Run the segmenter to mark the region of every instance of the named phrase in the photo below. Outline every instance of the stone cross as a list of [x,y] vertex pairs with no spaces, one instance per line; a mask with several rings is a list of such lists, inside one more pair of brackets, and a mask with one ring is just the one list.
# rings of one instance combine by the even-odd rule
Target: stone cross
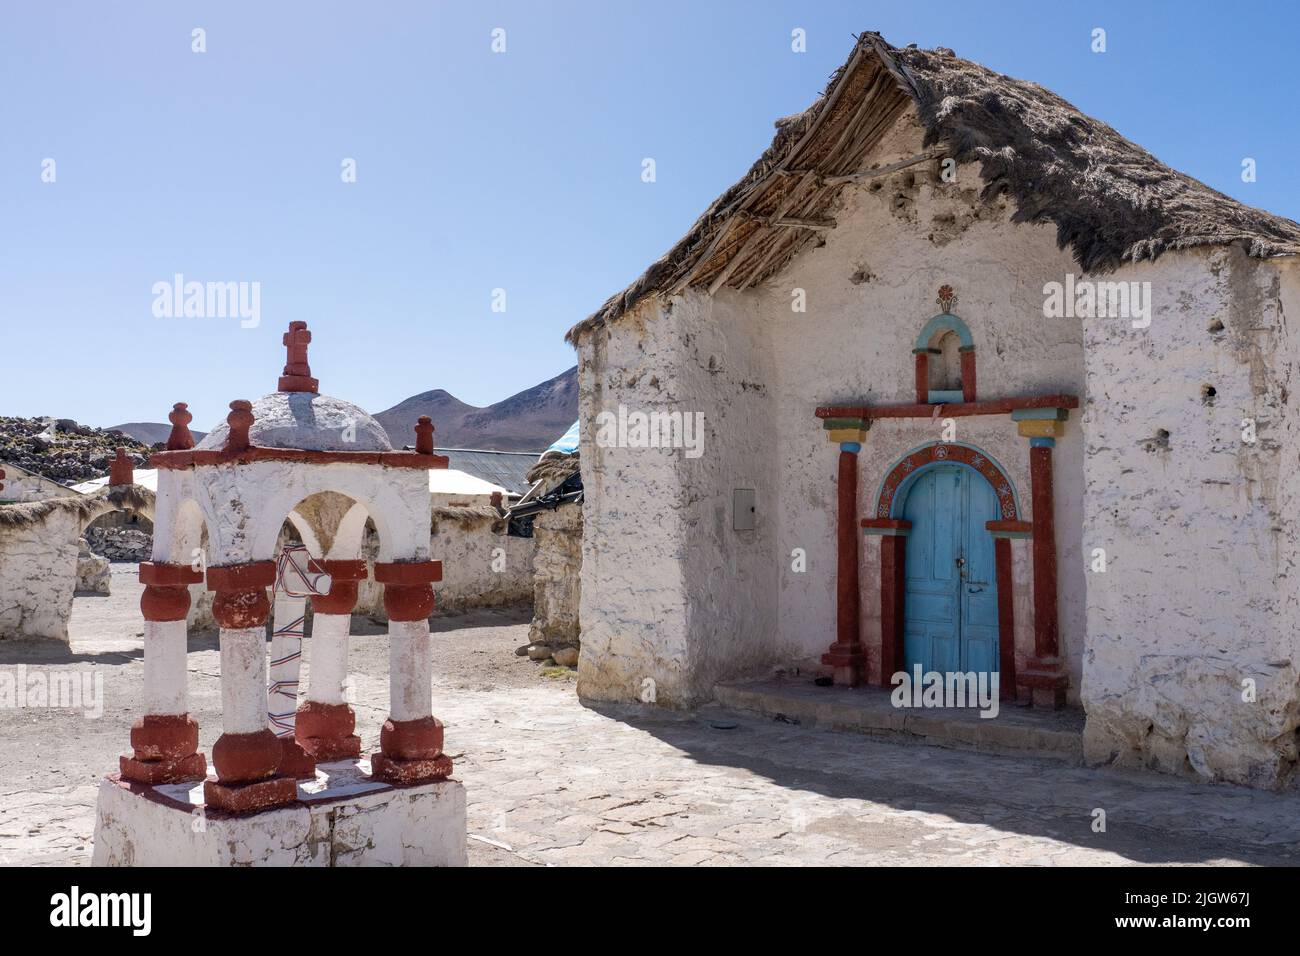
[[314,393],[318,391],[318,380],[311,377],[307,351],[312,337],[305,321],[292,321],[282,340],[287,350],[287,361],[278,383],[278,390],[282,392],[310,392]]

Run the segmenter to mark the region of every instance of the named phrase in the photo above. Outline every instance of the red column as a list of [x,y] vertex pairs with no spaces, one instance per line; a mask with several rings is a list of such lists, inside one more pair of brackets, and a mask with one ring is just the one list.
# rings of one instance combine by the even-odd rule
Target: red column
[[390,658],[390,714],[380,731],[380,752],[371,755],[372,777],[392,783],[405,785],[445,780],[453,771],[452,759],[443,752],[444,724],[431,714],[432,658],[428,621],[435,604],[432,583],[442,580],[441,561],[375,563],[375,580],[385,585],[384,602],[389,619]]
[[836,579],[837,613],[836,639],[822,659],[823,663],[833,667],[835,683],[851,686],[861,683],[867,658],[859,636],[859,535],[857,504],[857,463],[860,442],[840,442],[838,475],[837,548],[837,575]]
[[[123,779],[152,785],[204,779],[207,770],[205,757],[198,751],[198,724],[188,713],[154,712],[158,697],[173,698],[179,703],[184,701],[186,620],[190,604],[188,585],[202,580],[202,574],[185,565],[160,562],[143,562],[139,570],[140,581],[146,585],[139,604],[145,621],[146,693],[146,712],[131,728],[132,755],[120,757],[120,774]],[[177,642],[175,647],[163,647],[165,642]],[[151,688],[150,683],[158,683],[161,687]]]
[[133,484],[133,461],[127,456],[125,447],[116,447],[116,456],[110,464],[110,470],[109,485],[113,487]]
[[[220,628],[223,732],[214,745],[212,755],[217,779],[204,782],[204,797],[207,808],[237,813],[253,812],[292,802],[298,797],[295,779],[281,774],[282,744],[267,725],[265,710],[266,675],[264,627],[271,608],[266,589],[275,582],[276,565],[272,560],[208,568],[207,587],[214,592],[213,613]],[[233,668],[237,663],[241,668],[237,674]],[[255,666],[260,655],[261,667]]]
[[891,677],[903,669],[904,655],[903,651],[904,593],[906,562],[906,530],[910,528],[910,522],[900,520],[893,523],[902,533],[883,536],[880,543],[881,656],[880,687],[891,687]]
[[1014,699],[1016,695],[1016,675],[1014,609],[1014,584],[1011,540],[1005,537],[994,537],[999,625],[999,699]]
[[964,403],[977,401],[976,355],[974,346],[965,346],[960,349],[960,369]]
[[929,391],[928,350],[915,350],[915,391],[917,404],[927,404]]
[[1036,445],[1030,448],[1033,527],[1034,594],[1035,612],[1035,657],[1040,658],[1055,658],[1058,647],[1057,597],[1056,592],[1056,547],[1054,527],[1054,510],[1052,452],[1051,446]]
[[1018,675],[1017,682],[1032,698],[1035,705],[1056,708],[1064,706],[1066,679],[1059,656],[1056,541],[1055,537],[1052,453],[1055,441],[1049,437],[1035,437],[1031,439],[1030,458],[1031,474],[1033,585],[1035,649],[1034,658],[1024,672]]

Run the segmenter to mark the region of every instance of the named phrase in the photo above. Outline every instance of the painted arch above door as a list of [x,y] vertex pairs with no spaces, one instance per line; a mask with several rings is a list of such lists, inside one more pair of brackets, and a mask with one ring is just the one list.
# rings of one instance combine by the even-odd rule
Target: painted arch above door
[[1019,500],[1015,487],[1000,464],[980,448],[960,443],[933,442],[913,449],[891,467],[881,484],[874,516],[878,518],[901,518],[908,487],[927,467],[947,463],[967,466],[980,474],[989,483],[998,503],[1000,514],[994,517],[1004,521],[1012,521],[1021,519]]

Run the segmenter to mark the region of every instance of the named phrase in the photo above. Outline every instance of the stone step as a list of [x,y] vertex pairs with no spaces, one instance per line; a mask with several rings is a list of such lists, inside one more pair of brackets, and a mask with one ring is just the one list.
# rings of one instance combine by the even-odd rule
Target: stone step
[[996,717],[981,717],[977,708],[902,708],[893,706],[889,690],[876,687],[819,687],[810,678],[781,678],[720,684],[714,689],[717,702],[725,708],[789,720],[807,726],[844,730],[895,741],[922,743],[958,749],[1053,758],[1077,764],[1082,763],[1083,712],[1075,710],[1041,711],[1002,701]]

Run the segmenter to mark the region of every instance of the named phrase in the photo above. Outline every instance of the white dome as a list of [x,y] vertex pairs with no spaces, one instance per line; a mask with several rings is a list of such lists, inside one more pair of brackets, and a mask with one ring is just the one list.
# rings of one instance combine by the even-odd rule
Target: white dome
[[[250,429],[250,443],[255,446],[286,449],[369,452],[393,450],[387,434],[380,424],[366,412],[349,402],[316,393],[302,392],[275,392],[262,397],[252,404],[253,423]],[[225,420],[213,428],[196,447],[205,450],[219,450],[224,446],[229,429]]]

